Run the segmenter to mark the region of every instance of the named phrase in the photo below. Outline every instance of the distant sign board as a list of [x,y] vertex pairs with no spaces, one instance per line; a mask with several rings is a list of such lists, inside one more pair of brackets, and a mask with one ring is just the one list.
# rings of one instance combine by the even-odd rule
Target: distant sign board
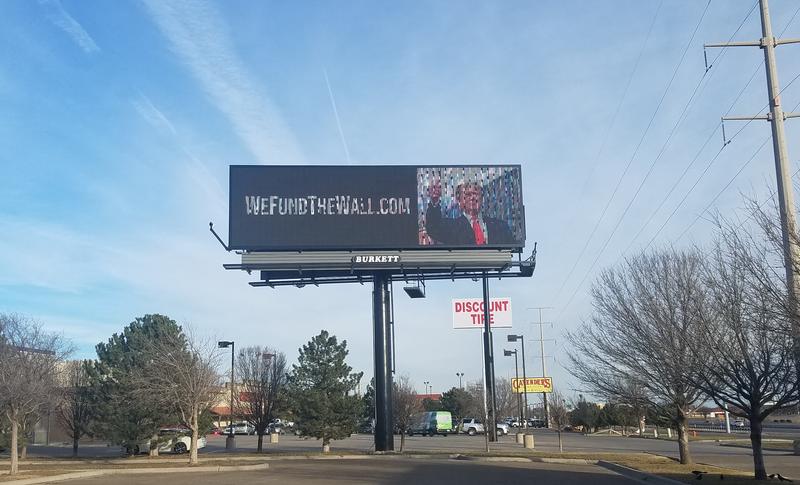
[[498,248],[523,249],[525,240],[524,211],[522,200],[521,168],[517,165],[452,166],[230,166],[229,233],[229,248],[255,251],[290,250],[349,250]]
[[[473,299],[452,299],[453,329],[476,328],[484,328],[484,304],[481,298]],[[512,310],[510,298],[491,298],[489,307],[490,325],[491,328],[512,328]]]
[[552,378],[548,377],[532,377],[528,378],[511,378],[512,387],[512,391],[516,393],[553,393]]

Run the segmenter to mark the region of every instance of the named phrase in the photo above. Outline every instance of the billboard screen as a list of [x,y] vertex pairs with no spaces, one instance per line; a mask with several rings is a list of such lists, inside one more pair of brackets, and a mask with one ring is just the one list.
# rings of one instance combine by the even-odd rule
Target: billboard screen
[[252,250],[325,250],[506,248],[523,249],[525,240],[524,211],[522,200],[521,170],[519,165],[452,166],[235,166],[230,166],[229,245],[231,249]]
[[[484,303],[481,297],[472,299],[452,299],[453,329],[476,328],[484,329]],[[490,328],[512,328],[512,313],[511,302],[509,298],[491,298],[489,302],[489,307]]]

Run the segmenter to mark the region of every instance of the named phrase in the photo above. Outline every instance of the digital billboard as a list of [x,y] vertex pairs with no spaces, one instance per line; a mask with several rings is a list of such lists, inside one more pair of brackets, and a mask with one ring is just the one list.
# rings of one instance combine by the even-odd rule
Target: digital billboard
[[445,166],[256,166],[232,165],[230,171],[229,248],[251,251],[441,249],[496,248],[522,250],[525,240],[524,209],[522,201],[521,169],[518,165]]

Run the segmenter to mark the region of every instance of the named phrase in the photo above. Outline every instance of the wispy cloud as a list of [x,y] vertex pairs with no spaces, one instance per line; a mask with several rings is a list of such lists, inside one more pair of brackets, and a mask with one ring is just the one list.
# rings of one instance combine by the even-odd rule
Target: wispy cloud
[[146,0],[145,3],[152,17],[168,40],[173,51],[186,63],[219,110],[227,116],[237,133],[258,161],[266,163],[303,161],[303,157],[293,136],[273,102],[258,83],[253,80],[245,65],[236,53],[220,15],[209,2],[202,0],[190,0],[167,2],[159,0]]
[[164,115],[162,111],[157,108],[147,96],[140,94],[137,99],[132,100],[132,104],[137,111],[147,122],[160,131],[167,131],[174,135],[177,133],[175,128],[168,118]]
[[40,4],[48,8],[48,18],[58,27],[68,34],[73,41],[87,54],[97,53],[101,50],[96,43],[88,33],[63,7],[60,0],[40,0]]

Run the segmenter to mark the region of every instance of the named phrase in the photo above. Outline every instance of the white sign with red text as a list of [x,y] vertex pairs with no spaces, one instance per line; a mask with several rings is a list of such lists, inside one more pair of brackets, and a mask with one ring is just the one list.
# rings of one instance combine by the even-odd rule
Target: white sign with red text
[[[482,297],[474,299],[456,299],[452,300],[453,322],[453,329],[476,328],[483,328],[484,312],[484,305]],[[489,307],[490,323],[490,328],[512,328],[512,311],[510,298],[491,298]]]

